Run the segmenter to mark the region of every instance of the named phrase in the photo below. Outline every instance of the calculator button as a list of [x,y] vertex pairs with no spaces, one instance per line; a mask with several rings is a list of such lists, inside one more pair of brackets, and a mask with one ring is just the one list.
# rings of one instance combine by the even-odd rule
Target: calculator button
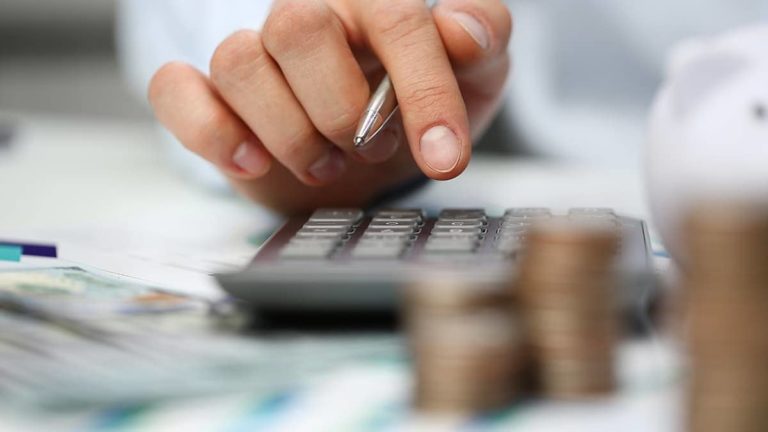
[[339,245],[341,242],[341,238],[317,237],[293,237],[289,242],[290,245],[298,245],[306,247],[326,247],[330,248]]
[[505,212],[504,219],[515,218],[529,219],[542,218],[547,218],[552,216],[550,209],[546,208],[535,208],[517,208],[509,209]]
[[311,229],[334,228],[349,230],[352,228],[352,224],[345,223],[339,222],[321,222],[309,221],[301,228],[307,229],[307,228]]
[[526,225],[503,225],[498,231],[499,234],[518,234],[518,235],[527,233],[530,228]]
[[324,259],[328,257],[334,249],[326,247],[304,247],[297,245],[289,245],[281,251],[280,258],[293,259]]
[[424,219],[424,211],[420,209],[382,209],[376,213],[374,219],[380,218],[385,219],[393,219],[416,220],[420,222]]
[[420,224],[422,221],[421,217],[417,216],[396,216],[377,216],[372,219],[372,223],[399,222],[410,223],[416,225]]
[[430,234],[430,238],[443,238],[448,237],[463,238],[480,237],[482,233],[481,229],[465,228],[434,228]]
[[351,255],[356,258],[397,258],[401,256],[405,249],[405,245],[388,245],[384,246],[362,245],[354,249]]
[[518,239],[516,240],[522,241],[526,239],[526,232],[507,232],[501,231],[503,232],[499,232],[496,238],[499,240]]
[[407,236],[411,235],[414,231],[412,227],[404,226],[398,227],[376,228],[371,228],[367,229],[364,235],[365,237],[372,236],[380,236],[378,235],[387,236],[395,235],[400,236]]
[[363,218],[364,214],[362,210],[356,209],[317,209],[312,215],[309,220],[313,222],[342,222],[352,224],[356,223]]
[[529,227],[536,223],[537,219],[530,218],[512,217],[505,217],[501,222],[501,227],[508,226],[516,226]]
[[403,248],[409,246],[410,242],[406,239],[395,239],[391,238],[386,240],[367,240],[358,242],[355,249],[360,248]]
[[417,225],[416,221],[400,221],[386,220],[384,221],[375,219],[371,221],[367,229],[385,229],[389,228],[402,229],[407,229],[414,230]]
[[444,220],[442,221],[437,221],[434,226],[437,228],[481,228],[486,225],[480,220],[460,220],[450,221]]
[[384,242],[399,241],[404,243],[409,242],[413,240],[413,236],[408,233],[395,233],[391,234],[368,234],[364,236],[361,240],[361,242]]
[[348,233],[349,228],[345,227],[305,227],[297,231],[297,235],[318,235],[335,234],[342,235]]
[[445,209],[440,214],[439,221],[486,221],[486,214],[484,210],[480,209]]
[[425,251],[430,252],[471,252],[477,249],[479,243],[475,240],[467,239],[460,239],[458,240],[450,239],[450,241],[428,241],[425,247]]

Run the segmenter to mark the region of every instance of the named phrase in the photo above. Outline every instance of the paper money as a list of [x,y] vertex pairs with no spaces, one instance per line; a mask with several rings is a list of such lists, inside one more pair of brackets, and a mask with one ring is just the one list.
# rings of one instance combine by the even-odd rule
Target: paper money
[[196,299],[180,297],[150,286],[132,283],[72,267],[0,272],[0,371],[0,404],[19,404],[41,408],[109,406],[153,402],[170,398],[244,391],[256,394],[284,389],[341,364],[364,359],[401,357],[400,339],[388,334],[312,337],[299,334],[285,334],[259,338],[242,336],[230,331],[222,331],[215,318],[217,305]]

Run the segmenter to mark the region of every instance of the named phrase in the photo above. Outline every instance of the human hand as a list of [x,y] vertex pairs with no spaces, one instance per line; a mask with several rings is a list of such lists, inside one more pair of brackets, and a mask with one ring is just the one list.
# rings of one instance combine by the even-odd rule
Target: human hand
[[[211,60],[210,77],[185,64],[176,62],[165,65],[153,78],[148,95],[158,118],[185,146],[217,166],[243,194],[271,208],[290,213],[325,205],[363,205],[382,191],[416,175],[420,170],[430,178],[442,180],[454,178],[465,169],[471,156],[472,142],[487,126],[497,109],[510,64],[507,48],[512,25],[509,12],[500,0],[442,0],[431,12],[422,0],[277,0],[261,32],[243,29],[222,42]],[[397,92],[401,115],[360,151],[353,146],[354,131],[372,92],[387,71]]]

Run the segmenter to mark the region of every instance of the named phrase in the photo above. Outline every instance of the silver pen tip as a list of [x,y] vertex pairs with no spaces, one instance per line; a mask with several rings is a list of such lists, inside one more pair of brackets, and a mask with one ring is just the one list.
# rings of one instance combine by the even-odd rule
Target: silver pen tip
[[361,147],[365,144],[365,140],[363,137],[359,136],[354,138],[354,143],[355,147]]

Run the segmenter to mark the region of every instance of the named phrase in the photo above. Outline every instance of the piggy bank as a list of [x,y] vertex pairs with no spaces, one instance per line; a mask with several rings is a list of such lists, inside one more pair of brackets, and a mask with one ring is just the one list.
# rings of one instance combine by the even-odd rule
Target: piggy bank
[[666,79],[651,109],[646,164],[648,193],[654,223],[671,255],[684,265],[686,258],[682,238],[684,218],[701,202],[737,202],[768,203],[768,25],[737,30],[715,37],[690,41],[681,45],[673,52],[669,64]]

